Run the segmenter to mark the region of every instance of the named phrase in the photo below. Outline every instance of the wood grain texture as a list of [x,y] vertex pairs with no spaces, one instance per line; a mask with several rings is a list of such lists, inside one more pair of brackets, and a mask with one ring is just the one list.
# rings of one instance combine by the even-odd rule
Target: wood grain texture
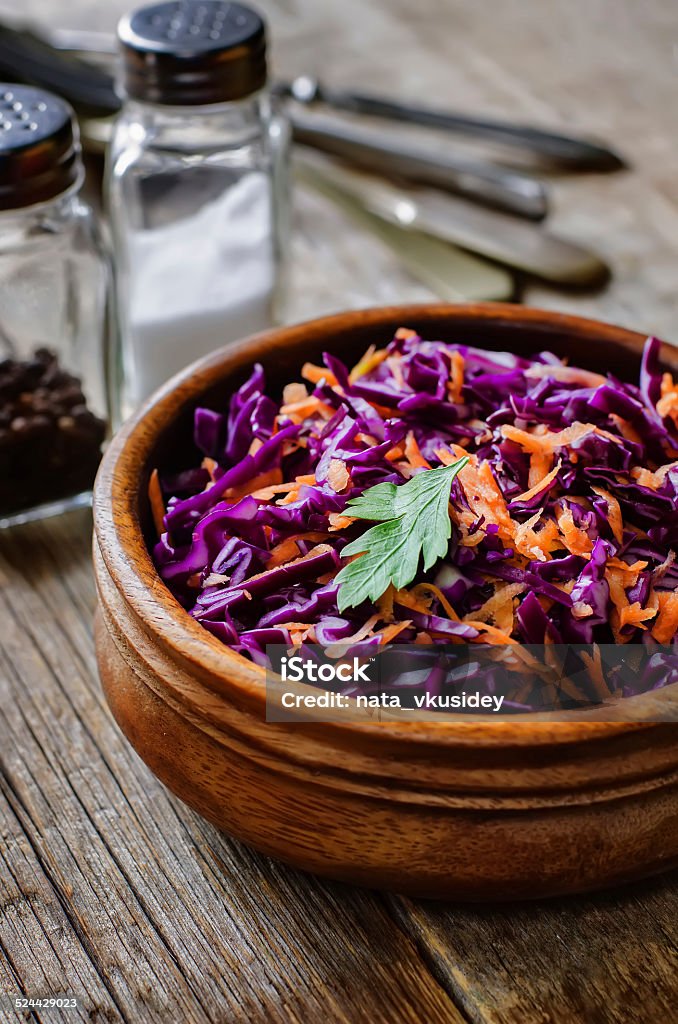
[[[0,538],[0,990],[52,996],[71,988],[84,998],[81,1013],[41,1019],[112,1021],[419,1021],[517,1024],[664,1024],[675,1017],[678,875],[602,896],[524,908],[478,911],[379,897],[310,879],[277,866],[219,835],[165,792],[124,743],[105,710],[95,676],[91,623],[94,602],[88,518],[79,513],[61,522],[28,528]],[[401,0],[257,0],[270,16],[277,73],[320,72],[335,84],[355,85],[600,134],[628,155],[634,170],[615,176],[587,176],[557,181],[552,228],[596,248],[614,267],[612,286],[600,294],[564,294],[529,284],[523,296],[533,304],[593,315],[677,340],[678,176],[678,106],[676,102],[678,7],[672,0],[420,0],[415,4]],[[360,304],[431,299],[381,247],[313,193],[298,193],[290,320]],[[59,25],[109,30],[129,0],[22,0],[20,14]],[[18,17],[17,4],[4,0],[1,13]]]

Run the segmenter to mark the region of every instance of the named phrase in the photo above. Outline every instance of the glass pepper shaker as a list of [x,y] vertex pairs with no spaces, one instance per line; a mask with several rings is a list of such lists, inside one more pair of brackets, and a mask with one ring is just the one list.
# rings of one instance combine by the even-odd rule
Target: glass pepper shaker
[[106,368],[108,267],[92,212],[80,196],[84,175],[78,129],[71,108],[59,98],[43,90],[14,84],[0,84],[0,528],[88,503],[107,428],[108,410]]
[[175,0],[142,8],[122,19],[118,31],[121,54],[120,87],[124,103],[114,131],[107,169],[107,198],[115,251],[120,357],[118,416],[123,418],[164,381],[195,359],[275,322],[281,294],[282,255],[286,237],[288,127],[271,109],[267,80],[265,25],[260,16],[249,7],[220,0]]

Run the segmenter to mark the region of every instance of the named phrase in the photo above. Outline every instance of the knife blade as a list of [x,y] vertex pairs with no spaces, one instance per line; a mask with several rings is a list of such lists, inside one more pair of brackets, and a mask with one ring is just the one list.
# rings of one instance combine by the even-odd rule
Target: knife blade
[[370,130],[329,120],[289,114],[295,141],[334,155],[379,174],[422,183],[455,192],[468,198],[534,220],[542,220],[548,212],[547,194],[544,185],[535,179],[487,162],[463,160],[447,153],[435,154],[402,140],[392,140],[384,136],[376,138]]
[[452,243],[484,257],[555,284],[584,287],[602,284],[609,276],[609,270],[605,263],[590,251],[533,225],[497,211],[487,210],[453,196],[422,188],[405,189],[338,165],[306,151],[300,158],[319,177],[324,177],[335,187],[351,195],[370,212],[396,225],[421,232]]
[[524,150],[540,157],[552,166],[570,170],[588,170],[609,171],[623,168],[628,165],[620,155],[608,147],[588,139],[566,135],[531,126],[490,118],[473,117],[455,112],[395,101],[374,95],[331,88],[308,75],[301,75],[289,82],[276,82],[273,89],[280,95],[292,98],[304,105],[322,103],[334,109],[432,128],[450,133],[468,136]]
[[411,275],[425,285],[441,300],[454,302],[465,301],[506,301],[514,296],[514,283],[510,274],[503,268],[479,258],[431,235],[403,228],[365,209],[359,201],[321,175],[314,174],[312,168],[302,160],[294,162],[295,178],[327,197],[347,214],[354,223],[379,238]]

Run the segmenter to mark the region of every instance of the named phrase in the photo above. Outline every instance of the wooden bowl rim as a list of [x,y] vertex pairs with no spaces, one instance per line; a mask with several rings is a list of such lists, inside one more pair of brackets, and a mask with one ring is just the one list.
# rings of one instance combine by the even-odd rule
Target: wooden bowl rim
[[[354,326],[379,328],[390,324],[442,320],[516,328],[523,326],[543,330],[546,339],[551,331],[615,344],[639,356],[647,335],[593,319],[506,303],[427,303],[375,307],[338,313],[264,331],[227,346],[190,365],[154,393],[120,428],[104,455],[95,484],[93,506],[95,539],[107,570],[127,604],[172,657],[195,667],[199,675],[213,677],[224,698],[241,698],[265,714],[265,672],[225,645],[197,622],[178,603],[158,575],[142,534],[138,513],[139,488],[155,439],[170,426],[180,408],[197,400],[217,380],[309,334],[338,335]],[[331,727],[370,738],[444,745],[520,746],[568,744],[616,736],[631,731],[657,728],[653,722],[533,721],[529,714],[514,722],[417,722],[331,723]],[[678,363],[669,345],[662,344],[664,361]]]

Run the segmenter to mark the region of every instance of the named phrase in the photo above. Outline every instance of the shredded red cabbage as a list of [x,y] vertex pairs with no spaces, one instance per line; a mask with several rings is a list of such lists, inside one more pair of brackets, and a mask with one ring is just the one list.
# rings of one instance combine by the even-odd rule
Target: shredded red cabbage
[[[529,360],[515,355],[426,340],[402,329],[384,351],[369,351],[351,372],[335,355],[325,354],[323,367],[304,367],[305,384],[290,385],[280,402],[267,395],[263,369],[258,365],[224,411],[199,408],[195,414],[195,444],[205,458],[202,466],[160,476],[165,521],[153,554],[159,573],[179,602],[208,630],[239,652],[263,664],[266,644],[341,640],[440,643],[460,638],[471,643],[678,643],[678,387],[658,366],[658,340],[646,343],[639,385],[569,367],[547,351]],[[452,536],[446,557],[404,590],[339,614],[335,578],[342,565],[342,548],[369,525],[344,514],[348,500],[382,481],[399,483],[466,452],[472,459],[451,485]]]

